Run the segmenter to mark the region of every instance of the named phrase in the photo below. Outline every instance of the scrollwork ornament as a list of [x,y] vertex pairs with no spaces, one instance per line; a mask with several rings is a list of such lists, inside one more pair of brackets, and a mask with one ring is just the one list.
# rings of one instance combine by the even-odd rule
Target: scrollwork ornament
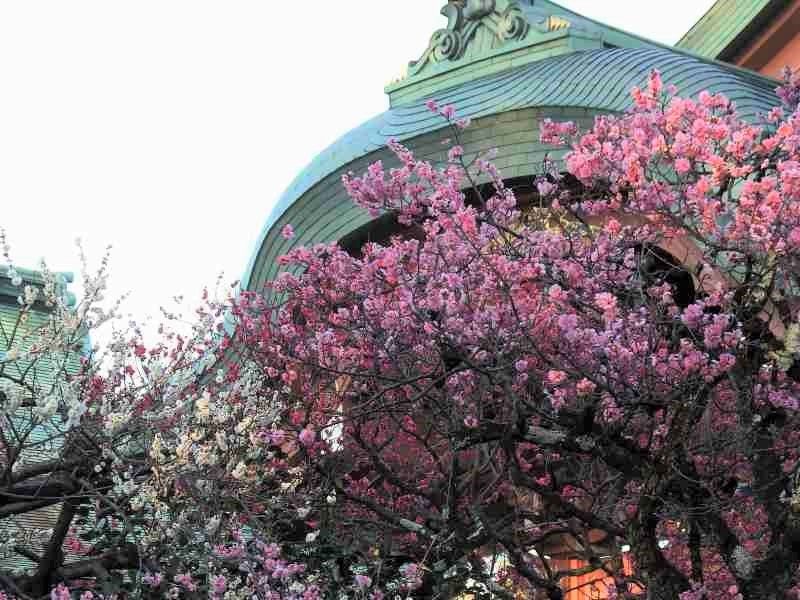
[[458,60],[464,56],[469,45],[474,39],[479,31],[486,27],[495,37],[495,43],[520,40],[528,34],[530,25],[523,11],[516,0],[507,0],[503,3],[496,0],[451,0],[441,9],[441,14],[448,19],[447,27],[436,31],[431,38],[428,48],[419,60],[411,62],[409,66],[409,75],[413,76],[423,70],[426,65]]
[[500,29],[504,40],[518,40],[523,38],[527,35],[530,26],[528,21],[518,6],[511,5],[501,17]]
[[433,51],[433,60],[436,62],[447,60],[454,60],[459,57],[462,47],[462,41],[460,33],[456,31],[444,30],[439,30],[435,35],[432,41]]

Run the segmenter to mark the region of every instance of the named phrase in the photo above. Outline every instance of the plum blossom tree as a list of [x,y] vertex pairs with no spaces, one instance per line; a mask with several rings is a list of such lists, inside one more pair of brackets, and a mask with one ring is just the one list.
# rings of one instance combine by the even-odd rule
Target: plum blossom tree
[[[9,261],[12,284],[20,286],[20,305],[15,322],[1,330],[4,351],[0,365],[0,590],[1,600],[92,598],[285,598],[315,600],[331,587],[324,544],[315,541],[326,516],[324,496],[297,488],[308,481],[303,465],[297,461],[298,435],[277,426],[290,420],[284,394],[245,352],[229,353],[232,326],[225,321],[234,291],[205,297],[190,319],[176,312],[166,314],[155,343],[148,344],[136,323],[118,325],[107,345],[86,350],[87,337],[100,326],[120,322],[120,306],[102,309],[108,259],[95,274],[84,273],[84,299],[74,308],[65,301],[54,275],[43,266],[42,285],[23,287]],[[366,573],[341,573],[339,589],[357,591],[365,587]],[[47,313],[46,323],[31,327],[33,310]]]
[[[450,124],[455,144],[443,166],[420,161],[398,142],[389,143],[400,165],[389,170],[379,163],[343,182],[353,201],[371,213],[395,219],[395,236],[355,249],[328,243],[295,249],[280,260],[284,270],[264,291],[205,296],[187,330],[170,313],[157,344],[146,344],[135,325],[120,330],[107,347],[81,356],[80,367],[48,385],[12,374],[73,351],[86,334],[116,313],[96,310],[106,270],[86,279],[87,299],[72,309],[47,285],[41,292],[53,309],[50,326],[22,335],[1,365],[0,520],[52,507],[52,526],[35,539],[2,539],[3,549],[30,562],[25,572],[0,571],[0,598],[149,598],[276,599],[357,598],[563,598],[571,580],[594,583],[609,597],[696,600],[800,598],[800,458],[798,336],[800,229],[800,81],[790,73],[779,94],[782,104],[757,123],[743,122],[725,97],[704,92],[696,99],[681,98],[654,72],[626,114],[598,118],[590,131],[579,134],[571,123],[542,123],[542,140],[571,146],[562,167],[547,162],[532,194],[516,195],[486,156],[466,157],[457,141],[464,126],[451,106],[428,105]],[[25,461],[48,430],[54,456]]]
[[[535,197],[517,198],[485,156],[468,160],[457,144],[441,168],[417,159],[398,142],[389,143],[400,164],[391,170],[376,162],[364,175],[343,177],[351,199],[374,215],[389,213],[396,219],[396,236],[349,252],[334,244],[295,249],[281,260],[286,267],[267,294],[280,302],[271,308],[261,296],[247,294],[239,301],[244,346],[257,349],[258,361],[287,386],[302,429],[302,456],[336,494],[337,518],[330,524],[339,540],[360,549],[372,582],[380,585],[399,575],[416,597],[454,597],[458,594],[564,598],[563,583],[590,573],[611,597],[684,598],[796,598],[800,547],[797,350],[800,235],[800,121],[797,78],[789,74],[779,94],[783,102],[758,123],[744,122],[726,97],[704,92],[696,99],[681,98],[653,72],[646,88],[633,90],[633,108],[623,115],[598,117],[591,130],[579,135],[572,123],[542,123],[543,141],[571,145],[563,173],[550,163],[538,179]],[[457,142],[461,126],[452,109],[428,105],[449,121]],[[335,445],[328,433],[338,426]]]

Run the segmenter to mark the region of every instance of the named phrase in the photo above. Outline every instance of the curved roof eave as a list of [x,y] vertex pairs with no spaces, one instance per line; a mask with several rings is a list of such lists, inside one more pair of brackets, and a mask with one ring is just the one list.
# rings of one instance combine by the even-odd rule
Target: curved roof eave
[[[546,106],[577,107],[595,109],[599,112],[621,112],[630,107],[629,90],[636,85],[642,85],[652,68],[660,70],[664,81],[676,85],[681,94],[692,96],[705,89],[726,95],[736,103],[742,116],[751,119],[766,112],[775,104],[774,81],[747,71],[665,48],[641,47],[590,50],[557,56],[467,82],[434,94],[434,99],[441,104],[454,104],[460,116],[474,119],[517,109]],[[347,165],[380,149],[392,138],[403,141],[444,128],[445,124],[428,110],[422,101],[393,107],[346,134],[317,156],[292,182],[267,217],[242,280],[242,288],[249,288],[251,274],[276,222],[293,203],[322,179]]]

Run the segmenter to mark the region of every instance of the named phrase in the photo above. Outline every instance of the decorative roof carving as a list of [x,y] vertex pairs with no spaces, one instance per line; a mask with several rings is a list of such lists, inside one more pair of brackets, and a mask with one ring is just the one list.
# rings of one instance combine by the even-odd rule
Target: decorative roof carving
[[497,48],[509,42],[524,39],[529,32],[531,25],[517,0],[451,0],[440,11],[448,20],[447,26],[434,33],[427,49],[420,59],[409,64],[408,76],[416,75],[428,65],[448,61],[457,61],[468,54],[471,47],[478,46],[480,51]]
[[573,26],[571,22],[559,16],[555,15],[551,15],[544,21],[544,29],[547,31],[554,31],[569,28]]

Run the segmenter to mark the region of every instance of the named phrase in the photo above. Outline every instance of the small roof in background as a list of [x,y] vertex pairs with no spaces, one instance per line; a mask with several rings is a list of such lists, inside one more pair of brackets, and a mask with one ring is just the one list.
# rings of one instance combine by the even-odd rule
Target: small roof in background
[[[0,303],[17,305],[17,299],[23,292],[25,286],[30,285],[40,288],[45,285],[45,277],[42,272],[24,268],[0,265]],[[74,274],[70,272],[54,272],[55,283],[60,293],[66,296],[68,306],[74,305],[76,301],[75,295],[66,289],[68,285],[74,281]]]

